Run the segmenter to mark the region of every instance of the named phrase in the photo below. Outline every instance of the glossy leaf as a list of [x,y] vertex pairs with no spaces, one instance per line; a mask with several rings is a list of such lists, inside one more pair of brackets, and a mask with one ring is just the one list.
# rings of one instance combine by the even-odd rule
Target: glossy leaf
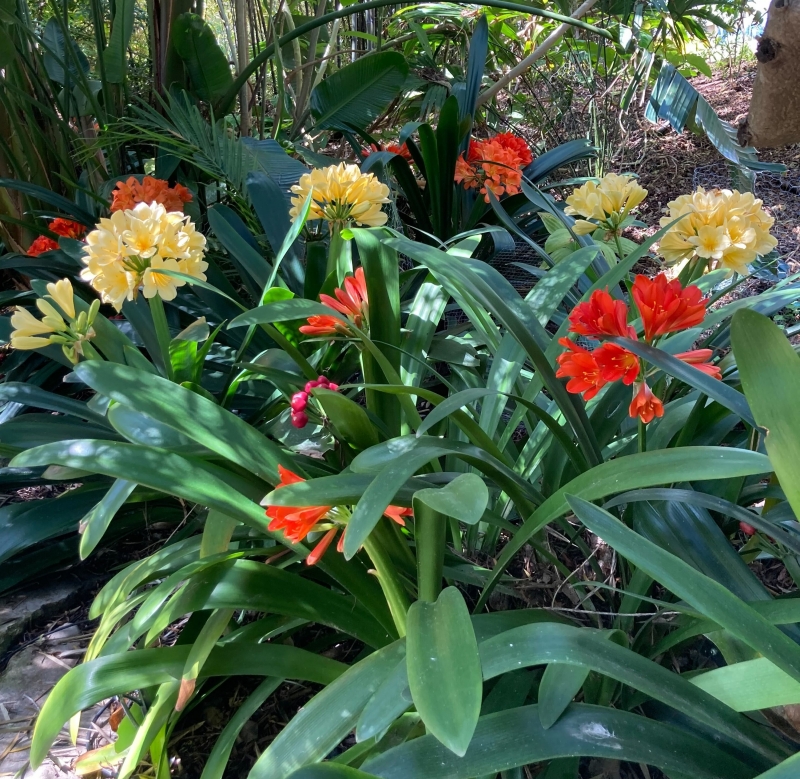
[[405,642],[398,641],[372,654],[354,665],[305,705],[283,729],[259,758],[249,774],[249,779],[282,779],[303,766],[320,761],[355,727],[362,709],[384,680],[405,654]]
[[415,492],[414,501],[420,501],[436,511],[459,520],[472,526],[481,519],[489,501],[489,492],[483,480],[476,473],[466,473],[460,475],[440,489],[429,488]]
[[492,714],[480,719],[470,747],[462,759],[457,757],[432,736],[424,736],[390,750],[364,763],[363,770],[383,779],[463,779],[496,774],[515,767],[563,757],[586,756],[643,763],[657,767],[669,774],[688,771],[694,779],[752,779],[752,769],[702,738],[673,726],[660,723],[634,714],[596,706],[573,704],[552,728],[545,730],[541,726],[537,706],[526,706]]
[[[150,649],[104,657],[76,666],[59,681],[46,700],[37,721],[31,748],[31,764],[37,766],[41,763],[65,722],[74,714],[116,694],[179,680],[190,651],[189,645],[168,648]],[[282,677],[328,684],[342,674],[347,667],[336,661],[293,647],[272,644],[242,645],[232,644],[212,651],[200,674],[202,678],[222,675],[263,676],[267,670]]]
[[578,476],[549,497],[524,523],[504,549],[481,597],[480,606],[484,603],[508,564],[529,539],[544,526],[569,510],[565,495],[579,496],[592,501],[627,490],[695,479],[721,479],[769,472],[771,468],[768,458],[763,455],[745,450],[720,447],[683,447],[678,449],[651,451],[618,458],[595,467]]
[[365,128],[384,111],[399,93],[408,75],[408,66],[403,56],[396,52],[379,52],[362,57],[325,78],[311,93],[310,108],[318,129],[328,128],[347,129],[351,127]]
[[199,97],[209,103],[215,102],[229,89],[233,79],[228,60],[219,45],[212,29],[202,17],[192,13],[185,13],[178,16],[173,22],[172,35],[172,43],[187,69],[192,86]]
[[456,755],[463,756],[468,748],[479,717],[482,694],[482,679],[477,643],[463,595],[454,587],[447,587],[434,604],[418,600],[408,611],[407,656],[408,681],[414,703],[429,732]]
[[81,521],[79,530],[82,534],[79,551],[81,559],[84,559],[96,548],[114,517],[130,496],[137,485],[133,482],[122,479],[116,479],[106,494],[97,504]]
[[277,465],[292,466],[290,461],[275,444],[238,417],[202,396],[162,378],[149,375],[126,366],[92,361],[76,366],[75,371],[80,378],[97,391],[175,429],[189,438],[273,483],[277,482]]
[[764,444],[784,492],[796,515],[800,516],[800,417],[795,390],[800,380],[800,359],[782,331],[765,316],[743,309],[734,315],[731,325],[731,339],[744,390],[751,405],[758,425],[766,430]]
[[721,585],[628,528],[609,513],[580,498],[570,495],[566,498],[571,508],[583,523],[619,553],[706,616],[712,619],[746,644],[761,653],[800,683],[800,647],[763,617]]

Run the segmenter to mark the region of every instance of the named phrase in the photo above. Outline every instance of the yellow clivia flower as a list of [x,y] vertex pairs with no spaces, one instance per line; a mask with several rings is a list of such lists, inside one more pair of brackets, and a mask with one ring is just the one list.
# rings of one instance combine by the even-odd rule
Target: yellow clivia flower
[[748,192],[742,193],[736,190],[715,189],[707,191],[700,186],[695,192],[683,195],[668,203],[666,216],[660,220],[662,228],[668,226],[678,217],[684,217],[672,226],[660,242],[659,252],[669,264],[692,261],[696,258],[708,260],[711,266],[723,267],[744,275],[748,273],[748,266],[760,256],[768,255],[777,245],[777,240],[769,232],[775,220],[763,209],[763,202]]
[[390,202],[388,187],[371,174],[363,174],[357,165],[342,163],[338,165],[315,169],[302,176],[297,184],[291,188],[293,193],[290,215],[292,222],[297,218],[309,194],[312,198],[308,220],[324,220],[338,230],[352,223],[361,226],[382,226],[388,221],[388,216],[382,209],[383,205]]
[[[26,309],[18,306],[12,315],[10,320],[12,327],[10,342],[13,349],[29,350],[42,348],[50,344],[49,336],[54,333],[55,329],[52,325],[48,324],[37,318]],[[44,338],[40,336],[48,336]]]
[[206,240],[189,218],[181,212],[168,212],[162,204],[143,202],[128,210],[114,212],[110,219],[101,219],[94,230],[87,235],[83,260],[85,267],[80,275],[101,295],[103,301],[120,310],[125,300],[134,300],[141,289],[147,299],[157,295],[166,300],[174,300],[178,288],[187,282],[160,272],[157,269],[180,272],[203,281],[208,264],[204,261]]
[[66,278],[56,282],[47,284],[46,288],[49,295],[55,302],[66,316],[71,319],[75,318],[74,294],[71,282]]

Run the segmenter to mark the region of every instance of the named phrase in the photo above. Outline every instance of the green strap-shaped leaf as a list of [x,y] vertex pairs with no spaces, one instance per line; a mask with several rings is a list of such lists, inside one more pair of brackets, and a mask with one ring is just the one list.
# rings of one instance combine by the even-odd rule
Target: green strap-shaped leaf
[[582,667],[562,664],[550,664],[546,668],[541,680],[538,695],[538,705],[541,724],[546,729],[551,727],[563,713],[583,686],[591,669]]
[[174,429],[191,439],[272,483],[277,483],[277,466],[293,467],[290,457],[275,444],[238,417],[204,397],[160,377],[153,376],[126,366],[90,360],[77,366],[75,370],[81,380],[97,391]]
[[800,683],[786,673],[765,657],[733,664],[693,677],[691,681],[694,685],[720,700],[736,711],[752,711],[796,704],[800,703]]
[[[127,691],[178,681],[190,652],[190,646],[178,646],[168,648],[150,649],[103,657],[75,667],[60,680],[48,697],[38,717],[31,747],[31,764],[37,766],[41,763],[64,724],[71,716],[105,698]],[[216,676],[263,676],[268,672],[286,678],[329,684],[346,670],[346,666],[336,661],[294,647],[272,644],[233,644],[213,649],[200,674],[201,678]]]
[[540,622],[515,628],[496,635],[479,645],[485,680],[526,667],[544,664],[563,663],[587,670],[595,671],[631,687],[714,729],[731,743],[741,745],[742,751],[751,754],[757,768],[786,756],[787,748],[781,740],[744,716],[740,715],[668,669],[608,639],[602,632],[563,624]]
[[489,501],[489,491],[484,481],[475,473],[466,473],[458,476],[442,488],[429,488],[418,491],[414,496],[414,501],[420,501],[441,514],[452,517],[467,524],[474,525],[481,519]]
[[305,705],[273,741],[257,761],[249,775],[250,779],[283,779],[299,768],[322,760],[355,727],[363,707],[405,654],[405,642],[397,641],[357,663]]
[[280,685],[284,681],[279,678],[267,677],[250,695],[232,716],[215,742],[206,762],[200,779],[222,779],[231,752],[242,728],[247,722]]
[[482,594],[478,607],[482,607],[508,564],[529,539],[544,526],[565,513],[569,508],[565,498],[567,494],[580,496],[590,501],[628,490],[690,480],[719,479],[770,472],[771,466],[767,457],[754,452],[723,447],[683,447],[678,449],[660,450],[631,455],[603,463],[583,473],[565,485],[546,500],[524,523],[504,549]]
[[596,706],[572,704],[555,725],[546,731],[541,725],[537,706],[526,706],[485,716],[480,719],[469,748],[463,757],[457,757],[432,736],[417,738],[365,762],[362,770],[384,779],[471,779],[546,760],[580,755],[643,763],[658,767],[669,775],[679,771],[689,772],[693,779],[751,779],[753,772],[751,768],[702,738],[677,727],[660,723],[634,714]]
[[770,660],[800,683],[800,647],[784,634],[727,589],[678,558],[665,551],[627,527],[609,513],[580,498],[570,495],[567,499],[571,509],[590,530],[605,540],[610,546],[668,589]]
[[117,479],[106,494],[90,512],[81,520],[80,529],[82,534],[79,551],[81,559],[86,559],[100,541],[114,517],[130,496],[136,486],[136,482],[121,479]]
[[800,409],[797,402],[797,389],[800,384],[800,359],[782,331],[765,316],[748,310],[741,310],[734,315],[731,326],[731,339],[745,394],[750,403],[757,423],[766,430],[764,443],[778,479],[796,516],[800,516]]
[[417,600],[408,611],[407,656],[408,679],[413,701],[429,732],[454,754],[463,756],[466,752],[479,718],[482,694],[482,677],[477,643],[467,607],[459,590],[454,587],[447,587],[434,604]]

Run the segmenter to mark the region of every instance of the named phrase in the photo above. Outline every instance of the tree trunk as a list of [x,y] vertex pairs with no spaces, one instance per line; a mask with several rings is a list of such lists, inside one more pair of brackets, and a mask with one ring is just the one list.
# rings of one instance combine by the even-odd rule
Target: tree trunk
[[762,148],[772,148],[800,142],[800,0],[772,0],[767,23],[763,35],[759,40],[756,54],[758,66],[748,117],[739,127],[739,141],[741,145]]

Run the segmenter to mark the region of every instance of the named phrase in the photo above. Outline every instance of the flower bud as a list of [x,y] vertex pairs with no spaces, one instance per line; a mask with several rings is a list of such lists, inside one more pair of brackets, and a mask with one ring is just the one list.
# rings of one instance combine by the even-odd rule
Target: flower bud
[[101,302],[99,299],[95,299],[90,306],[88,313],[88,323],[91,327],[99,311],[100,306]]
[[88,324],[88,318],[87,313],[82,311],[78,315],[75,321],[75,327],[79,332],[83,332],[86,328]]
[[294,427],[299,429],[304,428],[307,424],[309,420],[307,414],[301,411],[299,412],[293,412],[291,416],[291,422]]

